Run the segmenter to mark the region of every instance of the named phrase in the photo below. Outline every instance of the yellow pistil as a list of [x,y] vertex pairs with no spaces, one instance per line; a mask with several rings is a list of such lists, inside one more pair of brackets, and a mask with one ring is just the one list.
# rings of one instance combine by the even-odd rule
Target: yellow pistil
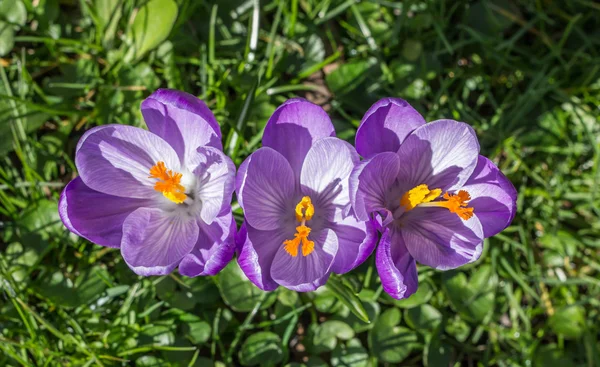
[[149,178],[155,178],[159,180],[155,184],[154,189],[162,193],[168,199],[178,204],[183,203],[187,197],[185,194],[185,187],[179,183],[181,182],[182,174],[168,170],[163,162],[160,161],[150,169],[150,174]]
[[455,195],[446,192],[443,196],[444,201],[432,201],[439,197],[442,191],[439,189],[429,190],[428,186],[424,184],[415,187],[404,194],[399,203],[404,207],[405,211],[409,211],[418,206],[425,207],[442,207],[447,209],[451,212],[457,214],[461,219],[466,220],[470,219],[473,215],[473,208],[468,206],[468,201],[472,199],[467,191],[461,190]]
[[310,241],[308,237],[312,229],[306,226],[306,222],[312,218],[315,212],[314,207],[309,196],[304,196],[295,208],[296,220],[301,223],[296,229],[297,233],[295,234],[293,239],[284,241],[284,248],[288,254],[295,258],[298,254],[298,248],[301,243],[302,245],[302,252],[303,256],[307,256],[314,251],[314,241]]

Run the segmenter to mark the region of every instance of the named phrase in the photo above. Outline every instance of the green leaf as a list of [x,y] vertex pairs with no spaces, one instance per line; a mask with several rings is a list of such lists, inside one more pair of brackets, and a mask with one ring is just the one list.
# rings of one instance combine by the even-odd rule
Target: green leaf
[[443,340],[441,331],[438,331],[431,336],[428,341],[424,350],[424,363],[426,367],[451,366],[453,357],[453,350],[452,346]]
[[40,277],[34,288],[41,296],[46,298],[51,302],[57,305],[69,308],[77,307],[78,303],[77,293],[73,288],[73,283],[70,279],[65,277],[61,271],[55,271],[54,273]]
[[332,366],[357,367],[367,367],[368,365],[369,356],[365,348],[361,344],[360,340],[356,339],[352,339],[345,345],[341,344],[332,352],[331,362]]
[[0,0],[0,20],[13,24],[13,25],[24,26],[26,22],[27,18],[27,10],[22,0]]
[[14,45],[14,31],[12,26],[4,21],[0,21],[0,56],[7,55],[12,49]]
[[179,318],[184,324],[184,331],[186,335],[190,340],[194,344],[203,344],[207,342],[210,338],[211,334],[211,327],[206,321],[202,321],[199,317],[190,313],[183,313]]
[[[218,274],[217,279],[219,290],[226,304],[230,306],[234,311],[243,312],[248,312],[252,310],[264,292],[251,283],[239,267],[236,261],[232,261]],[[267,297],[263,304],[262,309],[266,308],[273,304],[276,298],[276,292],[268,292]]]
[[425,303],[429,301],[433,295],[433,290],[429,282],[424,282],[419,285],[418,290],[412,295],[408,298],[400,300],[396,300],[384,293],[384,299],[391,302],[396,306],[402,308],[411,308]]
[[155,48],[168,37],[176,20],[178,12],[178,8],[177,3],[173,0],[150,0],[140,8],[135,18],[127,36],[131,45],[125,57],[126,62],[138,60],[148,52]]
[[398,363],[405,359],[416,345],[417,340],[417,336],[412,330],[398,326],[401,318],[400,310],[393,308],[387,310],[378,317],[373,328],[369,332],[368,340],[371,353],[383,361],[390,363]]
[[369,69],[371,69],[376,62],[372,58],[367,60],[353,61],[343,64],[326,77],[327,84],[334,94],[339,95],[343,95],[355,89],[366,79],[369,74]]
[[172,327],[164,325],[149,325],[143,328],[140,334],[140,341],[145,344],[153,344],[157,345],[164,346],[172,345],[175,341],[175,335],[173,332]]
[[488,314],[492,313],[494,309],[495,291],[497,283],[497,277],[490,265],[481,265],[468,281],[464,272],[456,271],[450,271],[442,274],[442,285],[445,292],[453,307],[467,320],[474,322],[481,322]]
[[283,287],[278,288],[278,293],[277,298],[280,303],[284,305],[289,307],[293,307],[296,303],[298,300],[298,293],[296,292]]
[[561,366],[559,367],[573,367],[577,365],[573,360],[554,344],[548,345],[541,345],[535,352],[535,357],[533,362],[533,366],[536,367]]
[[18,222],[21,227],[30,232],[35,232],[40,234],[43,238],[47,238],[50,233],[63,228],[63,226],[58,213],[58,205],[56,201],[54,201],[43,199],[31,205]]
[[317,326],[313,339],[313,343],[319,350],[323,349],[329,351],[334,349],[337,343],[337,339],[345,340],[349,340],[354,337],[354,330],[344,322],[335,320],[329,320]]
[[170,363],[156,357],[147,355],[149,356],[143,356],[136,359],[135,364],[136,366],[141,367],[165,367],[170,366]]
[[405,315],[406,323],[413,329],[419,332],[430,331],[438,327],[442,319],[442,315],[437,309],[432,306],[428,304],[424,304],[417,307],[412,308],[405,311]]
[[283,359],[283,352],[281,348],[281,341],[278,335],[271,332],[259,332],[252,335],[246,339],[239,353],[240,363],[245,366],[253,366],[257,365],[266,366],[272,366],[280,363]]
[[576,339],[580,337],[585,328],[585,309],[582,307],[577,305],[573,305],[558,309],[557,309],[550,319],[549,324],[554,332],[563,336],[568,339]]
[[341,282],[337,276],[331,276],[326,286],[345,306],[349,308],[351,312],[364,322],[369,323],[370,321],[367,313],[361,301],[355,293],[348,287]]
[[104,292],[107,286],[103,279],[109,278],[110,277],[107,271],[99,266],[94,266],[96,267],[89,268],[84,272],[78,276],[75,282],[75,287],[78,299],[78,305],[87,304],[99,298]]
[[121,13],[121,6],[119,6],[122,0],[93,0],[94,8],[98,21],[97,26],[102,29],[116,16],[120,17]]

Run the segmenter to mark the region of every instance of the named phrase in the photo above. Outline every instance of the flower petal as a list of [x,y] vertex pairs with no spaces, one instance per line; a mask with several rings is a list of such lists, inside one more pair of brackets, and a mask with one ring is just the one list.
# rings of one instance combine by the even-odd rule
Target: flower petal
[[478,163],[474,172],[461,189],[467,191],[472,198],[468,205],[474,208],[474,212],[480,221],[483,228],[484,237],[490,237],[500,232],[508,226],[512,221],[516,213],[516,206],[517,192],[514,186],[490,160],[483,156],[479,156]]
[[218,149],[222,149],[220,128],[213,114],[203,101],[190,94],[181,91],[165,89],[159,89],[142,102],[141,107],[142,114],[150,131],[167,141],[176,151],[182,163],[187,161],[187,157],[194,155],[198,146],[211,146]]
[[395,299],[402,299],[407,298],[416,292],[418,287],[418,277],[415,260],[409,252],[399,231],[386,229],[383,234],[376,253],[376,266],[385,292]]
[[341,209],[336,209],[334,223],[329,227],[337,234],[339,250],[336,256],[332,271],[338,274],[343,274],[355,268],[364,262],[372,253],[377,243],[378,237],[375,229],[370,221],[359,221],[352,215],[345,215]]
[[123,223],[128,215],[140,207],[152,205],[152,200],[126,198],[109,195],[91,189],[78,177],[71,181],[62,192],[59,203],[59,214],[64,224],[70,231],[98,245],[117,248],[121,245]]
[[271,148],[263,147],[251,154],[244,163],[238,175],[244,175],[238,181],[239,186],[237,191],[238,201],[244,210],[246,221],[253,227],[260,230],[273,230],[280,227],[282,221],[286,218],[290,220],[294,219],[294,209],[297,199],[295,192],[294,177],[293,172],[289,164],[281,154]]
[[428,208],[418,207],[403,215],[402,237],[409,252],[417,261],[428,266],[441,270],[453,269],[477,260],[481,254],[483,243],[483,231],[480,223],[476,216],[464,221],[455,214],[443,208]]
[[390,189],[394,184],[401,166],[401,161],[396,153],[388,152],[378,154],[356,166],[351,175],[350,182],[350,194],[352,205],[358,219],[363,220],[368,220],[371,213],[375,211],[384,210],[386,206],[387,195]]
[[309,195],[313,194],[319,196],[321,202],[340,206],[344,207],[350,204],[349,191],[348,185],[349,177],[355,165],[359,163],[359,157],[352,145],[344,141],[334,137],[327,137],[316,141],[308,152],[303,164],[301,174],[301,183],[303,192]]
[[409,104],[404,100],[396,98],[383,98],[377,102],[366,112],[356,133],[356,148],[359,154],[367,159],[378,153],[385,152],[397,152],[401,144],[412,131],[426,123],[425,119]]
[[207,147],[198,147],[196,155],[190,158],[189,166],[197,180],[195,194],[201,201],[202,205],[200,212],[200,217],[205,223],[210,224],[224,210],[230,207],[232,194],[234,189],[235,175],[235,166],[229,157],[217,148]]
[[271,267],[271,275],[274,281],[286,288],[300,292],[314,291],[319,287],[325,284],[328,278],[338,250],[338,242],[337,237],[333,231],[329,229],[324,229],[314,237],[315,246],[313,252],[304,257],[300,252],[295,258],[286,252],[283,245],[279,246]]
[[181,166],[176,153],[167,142],[151,132],[130,126],[118,125],[104,125],[92,129],[85,133],[79,142],[76,151],[76,164],[83,182],[92,189],[107,194],[122,197],[145,199],[154,195],[160,195],[153,188],[156,180],[149,178],[149,170],[160,161],[164,162],[167,168],[177,172]]
[[294,98],[287,101],[277,108],[265,126],[262,142],[263,146],[269,147],[274,149],[283,155],[288,161],[295,175],[296,179],[299,179],[303,161],[306,155],[314,142],[319,139],[324,137],[335,136],[335,131],[330,119],[326,112],[319,106],[303,99],[299,98]]
[[467,124],[451,120],[438,120],[422,126],[411,133],[401,145],[398,151],[402,164],[399,177],[399,181],[403,182],[406,186],[407,190],[421,184],[427,184],[431,188],[439,188],[445,191],[451,191],[461,187],[469,177],[475,168],[479,152],[479,144],[474,130]]
[[226,214],[218,217],[209,225],[199,220],[198,223],[200,229],[198,239],[194,248],[189,254],[185,255],[179,266],[179,271],[181,275],[192,277],[198,276],[215,275],[225,267],[232,258],[236,248],[234,238],[236,225],[230,209]]
[[139,208],[127,217],[123,225],[123,236],[121,246],[121,252],[124,259],[129,266],[136,274],[145,276],[154,275],[164,275],[169,273],[178,265],[182,258],[193,250],[199,235],[199,228],[196,221],[168,215],[165,211],[154,208]]
[[[276,289],[278,285],[271,276],[271,268],[275,255],[279,248],[283,247],[283,241],[285,241],[289,233],[282,229],[263,231],[255,229],[245,222],[239,232],[241,243],[238,258],[238,264],[247,277],[259,288],[266,291],[271,291]],[[246,236],[241,237],[245,232]]]

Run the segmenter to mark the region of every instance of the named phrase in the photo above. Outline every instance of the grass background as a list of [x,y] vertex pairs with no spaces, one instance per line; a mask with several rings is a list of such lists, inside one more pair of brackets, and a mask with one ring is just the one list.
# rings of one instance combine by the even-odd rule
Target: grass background
[[[471,1],[235,0],[211,1],[177,0],[0,0],[0,366],[209,366],[238,365],[377,366],[600,366],[600,124],[600,5],[590,0]],[[324,106],[334,120],[338,136],[351,142],[363,113],[379,98],[390,96],[405,98],[429,120],[446,117],[468,122],[478,133],[483,153],[493,159],[519,190],[517,217],[508,229],[487,241],[480,261],[453,272],[441,272],[419,267],[420,291],[408,300],[395,301],[383,294],[372,259],[345,277],[336,277],[316,293],[300,294],[282,289],[266,294],[249,284],[233,261],[218,277],[189,279],[177,275],[139,279],[127,267],[116,250],[99,247],[66,232],[57,215],[57,200],[63,186],[77,174],[72,155],[79,137],[90,127],[110,123],[144,126],[139,109],[140,102],[158,87],[179,88],[206,100],[222,127],[225,150],[238,165],[260,145],[263,126],[274,109],[288,98],[299,95]],[[237,220],[243,216],[235,202]]]

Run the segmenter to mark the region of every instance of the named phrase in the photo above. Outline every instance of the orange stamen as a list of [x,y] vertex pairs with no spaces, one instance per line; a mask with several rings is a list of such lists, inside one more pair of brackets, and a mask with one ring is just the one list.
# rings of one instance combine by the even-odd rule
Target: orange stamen
[[154,188],[157,191],[162,193],[168,199],[178,204],[183,203],[187,197],[185,194],[185,187],[180,183],[183,174],[168,170],[163,162],[159,161],[155,166],[151,167],[149,178],[154,178],[160,180],[155,183]]
[[296,227],[297,233],[294,234],[294,238],[283,242],[285,251],[293,257],[298,256],[298,248],[301,243],[302,245],[302,252],[303,256],[307,256],[314,251],[315,242],[308,239],[311,229],[306,225],[306,221],[310,220],[316,212],[309,196],[304,196],[295,208],[295,213],[297,221],[300,222],[300,226]]
[[461,190],[455,195],[446,192],[443,196],[444,201],[434,201],[441,193],[441,189],[429,190],[428,185],[422,184],[410,190],[403,195],[399,203],[405,208],[405,211],[409,211],[418,206],[427,207],[442,207],[447,209],[451,212],[457,214],[462,220],[468,220],[474,215],[472,207],[468,207],[468,202],[471,198],[468,192],[464,190]]

